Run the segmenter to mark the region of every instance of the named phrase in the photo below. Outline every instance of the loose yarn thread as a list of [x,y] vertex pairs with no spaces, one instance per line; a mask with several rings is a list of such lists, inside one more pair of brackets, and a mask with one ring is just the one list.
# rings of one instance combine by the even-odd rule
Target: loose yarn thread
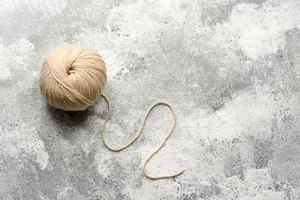
[[143,118],[142,123],[135,136],[129,143],[121,147],[116,148],[109,145],[105,139],[106,138],[105,134],[106,130],[106,126],[110,116],[111,112],[111,107],[110,102],[106,96],[102,94],[101,96],[102,96],[106,103],[108,108],[108,113],[107,113],[105,121],[103,125],[102,132],[102,140],[105,146],[110,150],[114,152],[118,152],[123,150],[127,148],[131,145],[138,139],[142,132],[144,128],[146,121],[152,110],[156,107],[160,105],[166,106],[171,112],[173,121],[171,129],[168,132],[167,136],[155,151],[149,155],[145,162],[143,166],[143,174],[148,178],[152,180],[156,180],[161,179],[176,177],[184,172],[184,170],[179,171],[169,175],[153,176],[148,173],[147,166],[152,157],[158,153],[166,143],[169,138],[173,132],[176,126],[176,116],[175,112],[171,106],[171,105],[165,102],[161,101],[155,103],[151,105],[145,113],[144,117]]
[[90,49],[81,48],[77,46],[67,45],[60,45],[49,51],[47,55],[41,71],[39,82],[41,92],[47,103],[56,108],[68,111],[81,111],[86,109],[90,106],[94,105],[96,101],[96,97],[100,95],[105,100],[107,107],[107,114],[104,122],[102,126],[102,140],[105,147],[111,151],[116,152],[122,151],[132,145],[140,136],[143,130],[148,117],[154,108],[160,105],[165,106],[170,110],[173,118],[172,126],[167,135],[163,141],[154,152],[149,155],[143,165],[143,173],[148,179],[155,180],[176,177],[184,172],[183,170],[169,175],[154,176],[149,174],[147,167],[149,162],[164,146],[176,127],[176,114],[170,104],[162,101],[152,104],[146,112],[143,118],[142,123],[135,136],[129,143],[121,147],[113,147],[106,142],[106,127],[111,114],[111,104],[107,97],[103,93],[106,82],[106,66],[101,56],[97,52]]

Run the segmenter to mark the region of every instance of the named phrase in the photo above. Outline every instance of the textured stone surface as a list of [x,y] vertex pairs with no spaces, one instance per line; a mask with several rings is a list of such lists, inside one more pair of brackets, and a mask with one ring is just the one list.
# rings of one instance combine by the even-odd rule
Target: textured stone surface
[[[53,200],[89,200],[93,199],[162,200],[170,199],[187,200],[206,199],[215,200],[228,199],[251,200],[300,200],[300,139],[299,110],[300,72],[300,2],[296,0],[192,0],[127,1],[35,0],[29,1],[7,0],[1,2],[0,15],[0,199],[11,200]],[[119,153],[111,153],[101,144],[100,129],[105,113],[105,105],[99,100],[95,107],[80,113],[68,113],[50,108],[44,103],[38,88],[38,76],[44,56],[48,49],[62,42],[73,43],[98,50],[108,65],[108,85],[105,92],[113,102],[113,115],[109,124],[110,142],[116,145],[124,144],[134,133],[139,124],[140,117],[150,104],[164,98],[174,105],[178,115],[178,126],[165,148],[150,164],[151,173],[166,173],[176,169],[187,169],[183,175],[174,179],[151,181],[142,176],[142,164],[147,156],[161,141],[171,121],[166,108],[156,109],[148,121],[143,135],[128,149]]]

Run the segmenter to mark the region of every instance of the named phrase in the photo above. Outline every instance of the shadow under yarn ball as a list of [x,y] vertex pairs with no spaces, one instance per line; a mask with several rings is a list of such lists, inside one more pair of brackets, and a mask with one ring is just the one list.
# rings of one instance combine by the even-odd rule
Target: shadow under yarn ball
[[83,111],[66,111],[59,109],[53,108],[52,106],[48,105],[47,108],[48,112],[49,112],[51,117],[54,121],[56,123],[62,125],[62,127],[74,127],[79,126],[85,124],[86,120],[87,120],[89,115],[90,115],[90,111],[87,109]]
[[66,44],[60,45],[52,49],[47,53],[40,75],[39,83],[41,92],[47,103],[53,107],[67,111],[82,111],[95,104],[96,98],[98,96],[102,93],[106,83],[106,66],[101,56],[96,51],[71,45]]

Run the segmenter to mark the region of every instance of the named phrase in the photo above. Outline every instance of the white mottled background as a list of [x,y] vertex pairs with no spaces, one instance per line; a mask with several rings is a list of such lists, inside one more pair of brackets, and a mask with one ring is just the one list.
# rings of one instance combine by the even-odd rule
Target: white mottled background
[[[3,0],[0,4],[0,199],[7,200],[115,200],[200,200],[300,200],[300,127],[299,123],[300,61],[300,0],[147,0],[143,1],[103,0],[48,0]],[[52,47],[65,42],[76,44],[98,50],[108,65],[108,86],[105,93],[112,99],[114,112],[109,126],[110,142],[116,145],[125,143],[134,133],[139,124],[139,119],[148,106],[156,100],[165,99],[175,106],[178,116],[178,126],[165,148],[150,164],[151,174],[171,173],[174,169],[187,169],[183,175],[174,179],[151,181],[142,176],[142,164],[148,155],[161,141],[171,121],[166,108],[157,109],[148,121],[144,133],[132,147],[120,153],[111,153],[101,144],[100,129],[105,113],[105,106],[100,100],[95,107],[80,113],[68,113],[50,108],[44,103],[38,88],[38,78],[45,53]]]

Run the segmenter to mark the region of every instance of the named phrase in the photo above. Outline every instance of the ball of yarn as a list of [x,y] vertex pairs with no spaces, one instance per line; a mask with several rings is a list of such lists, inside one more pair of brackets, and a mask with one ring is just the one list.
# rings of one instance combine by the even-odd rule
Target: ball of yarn
[[68,111],[82,111],[95,104],[96,97],[102,93],[106,83],[106,66],[100,55],[96,51],[71,45],[60,45],[52,49],[47,54],[40,75],[39,83],[41,92],[48,104],[56,108]]

